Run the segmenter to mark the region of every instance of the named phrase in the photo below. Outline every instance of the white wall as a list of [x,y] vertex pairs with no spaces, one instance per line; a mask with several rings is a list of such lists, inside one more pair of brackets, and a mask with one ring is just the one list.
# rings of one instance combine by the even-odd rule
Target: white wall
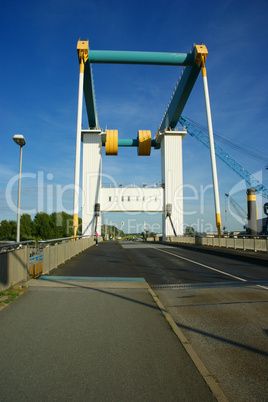
[[[167,131],[159,137],[161,144],[161,167],[162,181],[165,185],[164,188],[164,208],[168,204],[172,204],[172,213],[171,218],[177,235],[183,235],[183,183],[182,160],[182,140],[186,134],[186,131]],[[175,236],[169,218],[166,217],[166,213],[163,213],[162,220],[163,239],[167,236]]]
[[[159,135],[158,140],[161,144],[161,164],[162,182],[165,188],[145,188],[135,187],[113,188],[102,188],[102,146],[101,131],[83,131],[83,182],[82,213],[83,235],[93,235],[95,230],[95,204],[100,202],[100,208],[102,212],[163,212],[162,226],[163,236],[174,236],[173,229],[169,220],[166,216],[165,208],[168,203],[172,204],[172,219],[177,235],[183,235],[183,184],[182,161],[182,140],[186,134],[186,131],[167,131],[163,134]],[[98,220],[97,232],[101,233],[101,216]]]
[[[82,203],[82,217],[83,235],[93,235],[95,228],[95,204],[100,202],[101,179],[102,175],[102,144],[100,131],[92,131],[88,133],[83,132],[83,180]],[[101,233],[101,216],[98,220],[98,225],[97,229],[98,233]]]
[[131,188],[127,187],[125,188],[102,188],[101,191],[100,204],[102,212],[163,212],[163,188],[147,188],[133,187]]

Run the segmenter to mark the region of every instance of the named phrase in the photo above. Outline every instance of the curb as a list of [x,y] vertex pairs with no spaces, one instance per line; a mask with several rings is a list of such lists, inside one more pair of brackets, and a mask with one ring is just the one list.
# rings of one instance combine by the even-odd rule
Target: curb
[[228,400],[224,394],[220,387],[215,381],[213,377],[209,372],[187,339],[178,327],[175,322],[171,316],[167,311],[154,292],[148,284],[148,290],[152,297],[168,323],[186,351],[196,367],[218,402],[228,402]]

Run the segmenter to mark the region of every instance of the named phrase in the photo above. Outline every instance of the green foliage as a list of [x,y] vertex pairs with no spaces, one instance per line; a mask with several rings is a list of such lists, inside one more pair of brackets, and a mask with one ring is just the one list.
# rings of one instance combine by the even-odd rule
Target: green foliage
[[11,237],[15,239],[16,239],[17,228],[17,224],[16,221],[11,220],[11,221],[8,222],[11,224]]
[[10,221],[4,220],[1,222],[0,229],[0,240],[12,240],[16,239],[16,235],[17,225],[15,221]]
[[185,235],[192,236],[194,235],[195,231],[193,227],[187,226],[185,229]]
[[23,239],[31,239],[32,231],[32,220],[30,215],[25,213],[26,214],[22,214],[20,222],[20,237]]
[[[29,214],[22,214],[20,222],[20,235],[21,241],[32,239],[41,239],[45,240],[49,239],[58,238],[71,237],[73,234],[73,219],[72,215],[62,212],[57,213],[55,212],[50,215],[43,212],[38,212],[35,216],[33,220]],[[0,240],[16,240],[17,223],[14,221],[3,220],[0,225]],[[79,225],[77,235],[82,234],[81,224],[83,219],[79,218]]]
[[154,232],[149,232],[148,235],[149,238],[155,237],[157,234]]
[[[108,235],[109,240],[111,237],[114,238],[122,237],[124,236],[124,232],[123,231],[118,229],[116,226],[110,225],[106,225],[106,232]],[[101,235],[104,239],[105,235],[105,225],[102,225],[101,228]]]
[[7,240],[11,239],[12,234],[12,230],[11,223],[6,220],[4,220],[1,222],[0,231],[0,239],[4,239]]
[[35,238],[42,239],[51,239],[52,237],[52,221],[51,216],[50,216],[46,213],[42,212],[38,212],[35,217],[33,223],[33,232],[32,232]]
[[14,286],[2,292],[0,292],[0,310],[13,301],[18,297],[24,293],[28,291],[28,289],[22,286]]

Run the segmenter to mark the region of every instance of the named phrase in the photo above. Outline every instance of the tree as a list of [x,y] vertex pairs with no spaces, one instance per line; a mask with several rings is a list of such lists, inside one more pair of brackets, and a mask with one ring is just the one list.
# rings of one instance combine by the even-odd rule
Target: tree
[[185,235],[192,236],[194,235],[195,231],[193,227],[187,226],[185,230]]
[[26,240],[31,239],[32,235],[32,220],[30,215],[26,213],[25,213],[23,214],[22,214],[20,222],[20,235],[21,239]]
[[[71,237],[73,234],[73,216],[65,212],[61,212],[62,220],[63,233],[63,237]],[[78,219],[78,223],[79,225],[79,221]],[[78,233],[77,234],[78,236]]]
[[[110,239],[110,235],[111,236],[116,238],[125,236],[124,235],[124,232],[116,227],[117,226],[106,225],[107,234]],[[105,237],[105,225],[102,225],[101,228],[101,236]]]
[[[21,240],[38,239],[46,240],[73,236],[73,219],[72,215],[62,212],[55,212],[50,215],[43,212],[38,212],[33,221],[30,215],[25,213],[21,216],[20,227]],[[3,220],[0,224],[0,240],[15,240],[16,238],[17,225],[16,221],[11,221]],[[78,228],[77,235],[82,235],[82,220],[80,217],[78,220],[79,227]]]
[[[55,212],[51,214],[52,234],[53,238],[57,238],[70,237],[73,235],[73,216],[64,212],[59,212],[57,213]],[[82,231],[82,220],[80,217],[78,220],[78,226],[77,235],[81,235]]]
[[52,220],[51,216],[46,213],[42,212],[38,212],[35,217],[33,223],[33,232],[34,236],[40,239],[51,239],[53,231],[52,230]]
[[10,240],[12,236],[12,227],[10,223],[6,220],[2,220],[1,222],[0,231],[0,239],[3,240]]
[[17,230],[17,222],[12,220],[10,221],[9,222],[11,226],[11,238],[15,240],[16,240]]
[[148,234],[149,235],[147,236],[151,238],[156,236],[157,234],[154,232],[149,232]]
[[52,235],[53,238],[62,238],[64,237],[64,233],[63,222],[62,213],[57,213],[55,212],[51,214]]

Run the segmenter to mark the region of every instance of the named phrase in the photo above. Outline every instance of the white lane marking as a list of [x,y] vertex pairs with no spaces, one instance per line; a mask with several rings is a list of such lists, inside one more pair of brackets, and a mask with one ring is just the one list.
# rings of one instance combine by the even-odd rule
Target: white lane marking
[[267,287],[260,285],[256,285],[256,286],[266,290],[268,290],[268,287]]
[[[186,258],[173,253],[168,252],[163,250],[161,250],[155,246],[150,245],[142,243],[139,243],[141,244],[137,247],[136,244],[134,247],[134,244],[128,244],[127,247],[124,247],[126,245],[122,245],[123,247],[124,248],[152,248],[157,250],[158,251],[166,253],[193,263],[215,271],[225,275],[239,280],[245,282],[247,282],[248,281],[244,279],[227,273],[219,270],[215,268],[211,267],[208,266]],[[268,287],[261,285],[256,285],[256,286],[268,291]],[[170,249],[174,248],[171,246],[166,246],[166,248]]]
[[141,244],[121,244],[121,247],[125,249],[138,249],[146,247],[145,245]]
[[244,279],[227,273],[212,267],[208,266],[204,264],[202,264],[196,261],[192,260],[186,258],[173,253],[166,251],[158,249],[160,248],[154,247],[153,246],[151,247],[157,250],[157,251],[165,253],[187,261],[195,264],[206,268],[217,272],[233,278],[236,279],[240,280],[241,281],[246,282],[248,281]]

